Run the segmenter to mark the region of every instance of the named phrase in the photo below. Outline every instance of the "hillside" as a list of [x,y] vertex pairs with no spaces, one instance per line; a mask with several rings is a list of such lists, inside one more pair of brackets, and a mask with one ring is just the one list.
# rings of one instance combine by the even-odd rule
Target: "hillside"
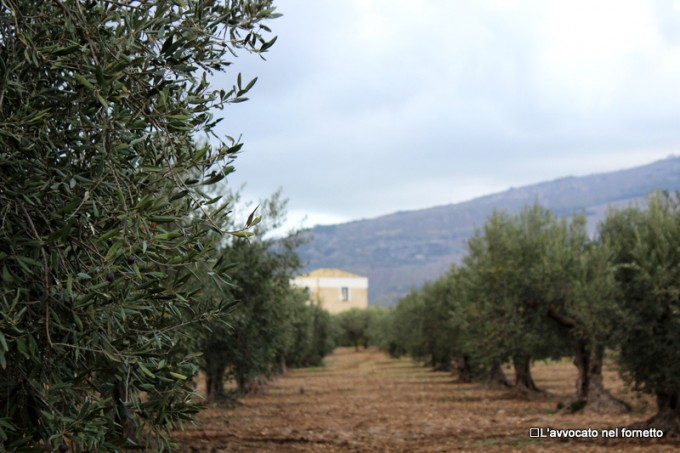
[[570,177],[509,190],[460,203],[419,210],[400,212],[372,219],[360,220],[336,225],[318,226],[311,229],[313,240],[299,249],[306,264],[305,270],[321,267],[335,267],[369,277],[369,300],[371,305],[389,305],[412,288],[440,275],[454,262],[458,262],[465,252],[465,242],[495,209],[514,213],[537,200],[543,206],[551,209],[560,216],[585,211],[592,232],[605,213],[608,206],[621,206],[642,198],[656,189],[680,190],[680,158],[675,156],[643,166],[614,172],[577,177]]

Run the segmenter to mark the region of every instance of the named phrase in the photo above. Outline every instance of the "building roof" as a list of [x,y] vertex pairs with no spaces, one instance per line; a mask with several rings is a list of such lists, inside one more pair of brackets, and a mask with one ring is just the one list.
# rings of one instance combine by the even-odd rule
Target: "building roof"
[[342,270],[331,268],[321,268],[312,271],[308,273],[302,275],[299,277],[306,278],[332,277],[339,278],[367,278],[362,276],[350,273]]

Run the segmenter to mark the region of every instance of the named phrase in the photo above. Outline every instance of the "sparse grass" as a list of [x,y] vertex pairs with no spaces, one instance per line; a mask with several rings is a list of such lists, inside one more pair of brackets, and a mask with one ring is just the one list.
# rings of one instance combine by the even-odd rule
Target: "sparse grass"
[[498,438],[488,438],[486,439],[480,439],[475,442],[476,443],[480,445],[495,445],[499,444],[502,440]]
[[315,366],[317,367],[313,367],[301,368],[293,370],[294,373],[304,374],[305,373],[316,373],[328,371],[328,368],[325,366]]
[[520,448],[524,446],[536,446],[543,445],[545,444],[541,441],[536,439],[532,439],[531,438],[527,439],[517,439],[513,444],[514,447],[516,447]]

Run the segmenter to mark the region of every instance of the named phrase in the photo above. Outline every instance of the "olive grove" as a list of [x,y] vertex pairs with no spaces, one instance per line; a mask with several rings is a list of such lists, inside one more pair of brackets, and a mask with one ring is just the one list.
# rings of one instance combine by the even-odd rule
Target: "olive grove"
[[409,293],[389,313],[383,323],[385,341],[380,346],[393,355],[409,354],[439,369],[451,366],[462,381],[490,379],[497,384],[508,385],[500,365],[511,364],[515,370],[514,391],[525,396],[541,394],[531,376],[531,361],[571,356],[578,371],[573,400],[565,406],[565,411],[628,412],[631,406],[612,396],[603,384],[602,371],[606,351],[610,351],[626,380],[639,390],[656,396],[658,413],[644,425],[661,429],[668,435],[680,434],[680,408],[677,377],[680,372],[679,302],[680,260],[680,202],[677,194],[657,193],[649,196],[646,203],[618,211],[610,211],[594,237],[588,235],[584,215],[575,215],[570,219],[560,219],[536,204],[515,215],[495,213],[468,243],[468,253],[460,266],[455,266],[437,280]]

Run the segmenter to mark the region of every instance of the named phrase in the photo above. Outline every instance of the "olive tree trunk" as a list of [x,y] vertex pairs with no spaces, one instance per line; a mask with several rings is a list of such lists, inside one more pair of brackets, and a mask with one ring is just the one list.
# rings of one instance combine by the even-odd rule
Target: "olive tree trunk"
[[657,413],[648,420],[633,424],[630,429],[643,429],[654,428],[662,430],[664,437],[669,437],[676,438],[680,437],[680,387],[677,391],[668,393],[664,392],[658,392],[656,396],[657,398]]
[[577,346],[573,362],[578,370],[578,375],[576,383],[576,400],[565,407],[566,412],[575,412],[582,409],[587,411],[599,413],[626,413],[630,411],[630,406],[624,402],[612,396],[610,392],[604,387],[602,375],[602,366],[603,362],[604,348],[600,346],[589,348],[585,342],[580,342]]
[[490,386],[497,388],[507,388],[511,386],[500,364],[497,363],[492,366],[489,378],[489,382]]
[[457,382],[462,383],[472,383],[473,377],[472,368],[470,364],[470,357],[466,355],[462,355],[457,358],[456,363],[456,368]]
[[225,366],[214,366],[206,371],[206,391],[208,400],[214,402],[225,399],[224,384]]
[[515,382],[512,390],[519,395],[528,397],[533,396],[543,396],[547,393],[538,388],[533,380],[531,373],[531,356],[517,356],[513,358],[513,363],[515,374]]

